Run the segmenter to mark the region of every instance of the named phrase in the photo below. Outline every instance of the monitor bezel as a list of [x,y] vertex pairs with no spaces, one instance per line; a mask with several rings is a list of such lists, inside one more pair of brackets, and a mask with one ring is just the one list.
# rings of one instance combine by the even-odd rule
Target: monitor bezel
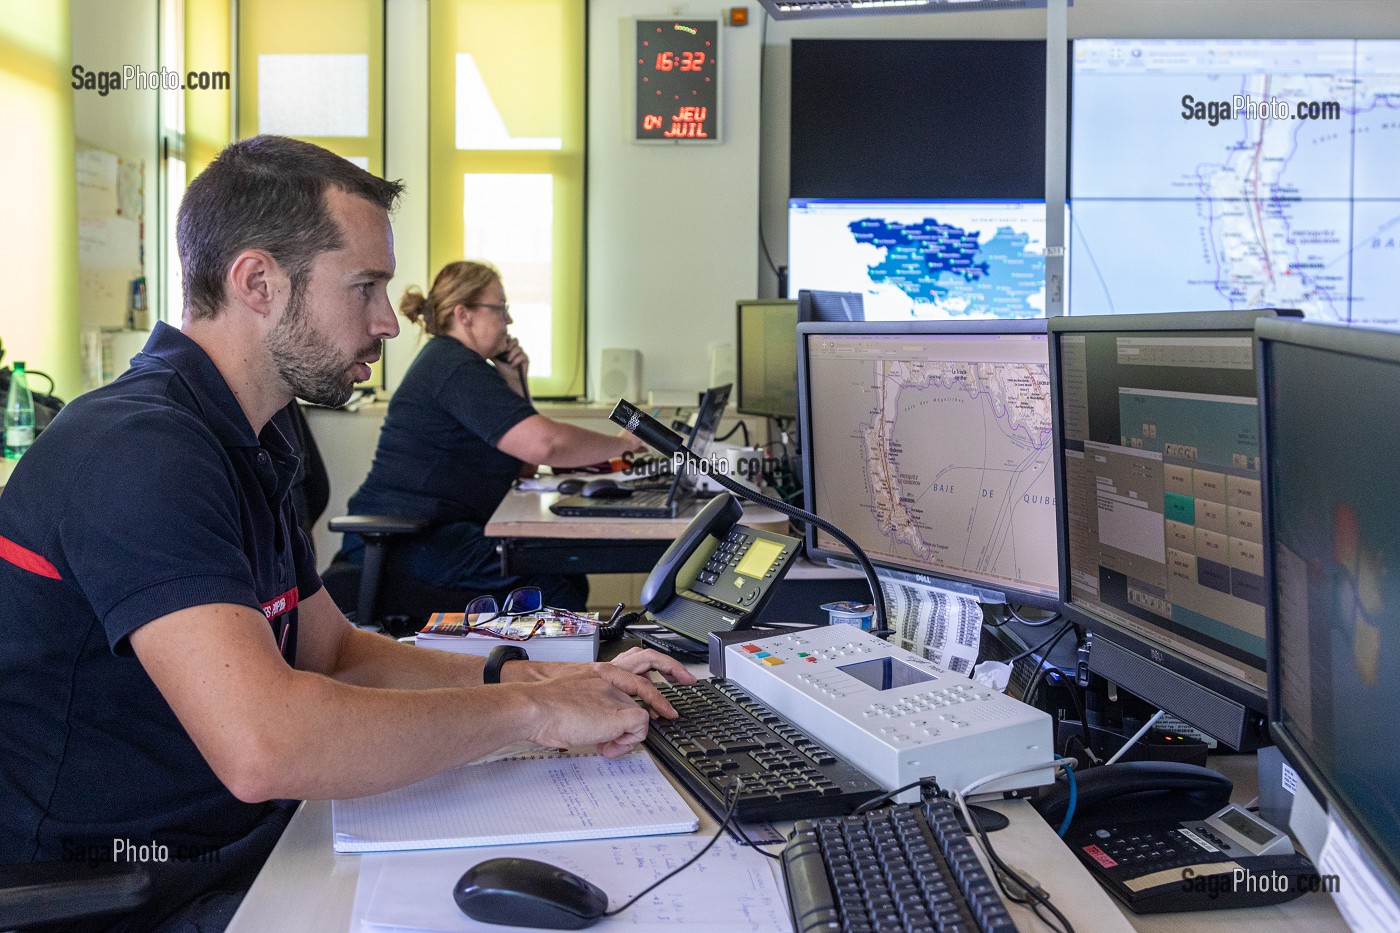
[[[812,455],[812,422],[810,401],[808,335],[834,334],[854,336],[869,335],[902,335],[954,336],[964,334],[1003,335],[1046,335],[1048,322],[1043,318],[1021,319],[978,319],[898,321],[824,322],[800,322],[798,326],[798,376],[799,440],[805,456],[801,457],[804,504],[809,510],[814,503],[814,459]],[[872,563],[895,578],[910,580],[968,595],[988,604],[1010,603],[1058,612],[1063,594],[1064,579],[1061,572],[1057,591],[1051,594],[1000,585],[951,572],[934,572],[927,568],[872,558]],[[804,545],[810,559],[848,565],[855,560],[844,551],[834,551],[817,545],[817,528],[809,523],[804,531]]]
[[[733,400],[737,414],[768,417],[783,421],[794,421],[797,416],[796,405],[791,412],[777,412],[770,409],[766,410],[761,406],[750,406],[745,404],[747,397],[744,381],[744,355],[743,322],[746,308],[755,308],[790,307],[796,319],[799,314],[797,299],[778,299],[740,299],[736,301],[735,324],[736,343],[734,391]],[[796,333],[796,320],[793,334],[794,346],[798,338]]]
[[[798,323],[839,323],[848,324],[864,322],[864,295],[860,292],[826,289],[811,289],[803,288],[798,291]],[[817,316],[817,296],[836,296],[853,297],[860,303],[861,319],[853,321],[848,319],[837,321]]]
[[[1134,660],[1185,679],[1262,719],[1267,713],[1267,694],[1200,660],[1187,657],[1165,644],[1126,630],[1115,621],[1074,600],[1070,586],[1068,506],[1064,465],[1065,441],[1063,409],[1061,346],[1066,335],[1112,332],[1146,333],[1201,332],[1235,332],[1252,339],[1257,320],[1279,314],[1297,316],[1297,312],[1260,309],[1235,311],[1213,311],[1056,317],[1049,320],[1049,348],[1055,447],[1056,504],[1062,613],[1066,618],[1096,638],[1101,638],[1133,656]],[[1188,714],[1171,707],[1180,697],[1163,694],[1147,696],[1143,684],[1122,684],[1125,690],[1184,719]],[[1253,744],[1244,732],[1239,735],[1213,735],[1217,739],[1234,747]],[[1089,669],[1097,673],[1092,646],[1089,652]],[[1258,372],[1257,352],[1254,361],[1256,377]]]
[[1261,425],[1263,524],[1267,601],[1266,606],[1266,649],[1268,696],[1267,724],[1271,738],[1316,798],[1324,802],[1329,813],[1342,821],[1365,850],[1373,866],[1383,875],[1400,898],[1400,862],[1379,851],[1366,833],[1356,831],[1358,825],[1366,825],[1317,762],[1282,719],[1277,613],[1272,512],[1273,500],[1267,438],[1269,412],[1267,391],[1270,362],[1269,346],[1282,344],[1332,352],[1350,357],[1400,365],[1400,338],[1377,330],[1295,320],[1274,319],[1258,321],[1255,338],[1256,368],[1259,389]]

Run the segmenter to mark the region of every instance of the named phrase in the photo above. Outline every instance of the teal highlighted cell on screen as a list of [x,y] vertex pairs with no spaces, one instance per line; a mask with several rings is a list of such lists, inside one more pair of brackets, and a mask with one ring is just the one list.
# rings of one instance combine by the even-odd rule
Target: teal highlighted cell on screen
[[1195,498],[1176,493],[1166,492],[1164,496],[1164,511],[1166,519],[1185,524],[1194,525],[1195,505]]

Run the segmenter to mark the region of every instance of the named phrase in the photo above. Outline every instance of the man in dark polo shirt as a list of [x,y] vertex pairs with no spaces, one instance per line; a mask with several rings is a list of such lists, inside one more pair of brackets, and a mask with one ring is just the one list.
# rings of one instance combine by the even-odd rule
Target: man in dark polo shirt
[[551,745],[596,744],[604,754],[622,754],[645,736],[648,714],[631,699],[641,697],[663,716],[675,714],[645,675],[652,670],[689,682],[679,664],[651,652],[629,652],[610,664],[566,665],[513,661],[495,670],[501,684],[485,687],[480,658],[417,650],[351,627],[323,590],[287,493],[298,461],[271,418],[296,396],[331,405],[342,403],[398,328],[385,288],[395,269],[388,212],[401,189],[312,144],[261,136],[232,145],[191,184],[180,209],[178,239],[186,292],[182,329],[159,325],[127,375],[70,403],[19,463],[0,501],[0,703],[0,864],[33,861],[141,861],[156,878],[154,897],[141,913],[103,923],[124,930],[220,930],[285,825],[292,800],[354,797],[401,786],[525,739]]

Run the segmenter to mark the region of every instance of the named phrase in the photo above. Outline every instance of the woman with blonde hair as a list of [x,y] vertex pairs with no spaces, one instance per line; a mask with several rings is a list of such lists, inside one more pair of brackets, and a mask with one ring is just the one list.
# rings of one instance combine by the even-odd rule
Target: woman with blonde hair
[[[391,398],[369,477],[348,503],[354,514],[392,514],[428,518],[434,525],[429,532],[393,549],[389,568],[431,585],[502,595],[518,585],[540,586],[547,604],[580,611],[586,605],[587,583],[581,575],[502,576],[495,540],[484,536],[484,525],[526,465],[543,464],[569,468],[602,462],[644,447],[632,434],[609,435],[558,422],[537,413],[527,391],[528,356],[507,328],[513,322],[499,272],[487,262],[456,261],[442,268],[427,295],[411,287],[401,299],[400,311],[431,335]],[[346,535],[344,549],[352,557],[363,546],[357,536]]]

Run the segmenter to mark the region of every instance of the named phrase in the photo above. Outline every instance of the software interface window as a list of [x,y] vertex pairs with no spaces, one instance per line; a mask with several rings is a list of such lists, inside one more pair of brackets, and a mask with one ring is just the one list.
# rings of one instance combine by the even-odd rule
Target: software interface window
[[1067,533],[1071,597],[1131,630],[1166,641],[1171,647],[1262,689],[1265,624],[1259,437],[1251,338],[1245,335],[1133,334],[1064,334],[1061,344]]
[[[876,562],[996,588],[1054,597],[1058,584],[1047,336],[1040,334],[822,334],[807,334],[808,382],[813,410],[822,412],[810,426],[814,511],[850,534]],[[842,547],[829,536],[819,535],[819,546],[839,551]]]

